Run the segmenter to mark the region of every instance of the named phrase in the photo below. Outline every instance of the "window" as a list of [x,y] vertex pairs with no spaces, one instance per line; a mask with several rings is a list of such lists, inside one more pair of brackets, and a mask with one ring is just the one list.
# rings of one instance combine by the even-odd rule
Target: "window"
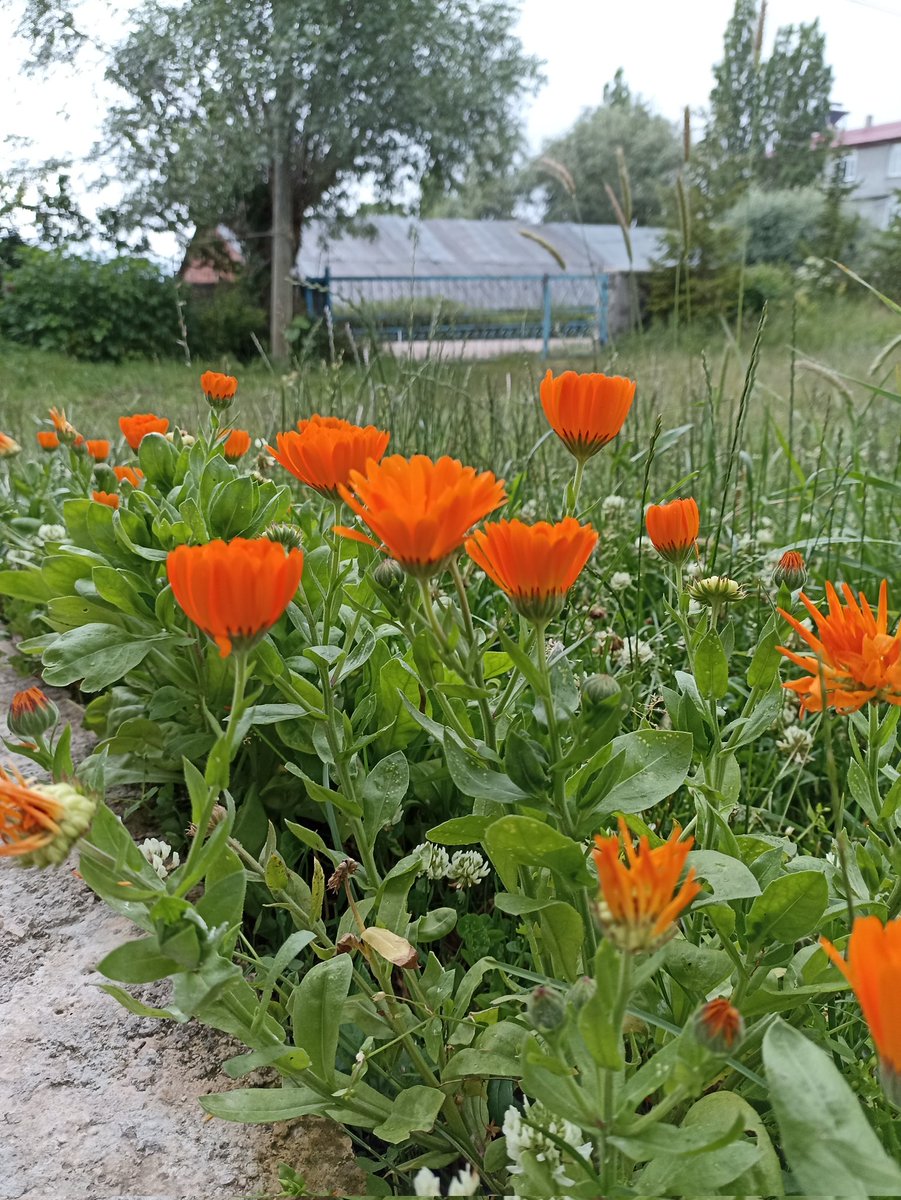
[[896,193],[896,195],[890,198],[886,203],[883,227],[883,229],[888,230],[892,224],[901,214],[901,193]]
[[844,156],[842,160],[843,176],[845,182],[848,183],[856,182],[858,177],[858,156],[856,151],[851,151]]
[[889,153],[887,172],[888,178],[897,178],[901,177],[901,142],[892,146]]

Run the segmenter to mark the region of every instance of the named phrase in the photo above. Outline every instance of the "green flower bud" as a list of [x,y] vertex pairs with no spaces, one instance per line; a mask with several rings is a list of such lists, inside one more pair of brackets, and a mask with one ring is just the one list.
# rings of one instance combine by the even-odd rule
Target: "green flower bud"
[[55,726],[59,720],[59,712],[56,705],[37,686],[17,692],[12,698],[7,720],[8,726],[15,735],[23,739],[36,739]]
[[739,1011],[727,999],[721,998],[706,1003],[695,1015],[693,1022],[693,1029],[696,1040],[703,1046],[715,1054],[725,1056],[734,1053],[744,1038],[744,1021]]
[[621,695],[622,690],[620,685],[616,679],[607,674],[596,673],[586,678],[582,686],[582,699],[584,708],[589,711],[601,708],[607,708],[611,706],[611,701],[617,701]]
[[587,975],[583,975],[571,986],[566,996],[566,1003],[577,1011],[581,1010],[595,995],[597,987],[595,980]]
[[526,1006],[526,1013],[527,1017],[535,1029],[541,1032],[552,1032],[561,1028],[565,1021],[566,1014],[563,1001],[559,993],[544,986],[534,988],[528,999]]
[[746,597],[747,593],[744,587],[736,581],[726,576],[711,576],[689,582],[686,589],[690,597],[699,603],[708,607],[720,607],[725,604],[740,601]]
[[783,583],[792,592],[803,588],[807,580],[808,575],[803,557],[798,551],[788,551],[783,554],[773,572],[772,581],[775,587],[780,587]]
[[398,563],[392,558],[382,558],[373,571],[373,581],[382,589],[387,592],[398,593],[402,590],[406,581],[405,573]]
[[267,527],[264,536],[272,541],[280,543],[287,549],[302,549],[302,532],[298,526],[282,523],[276,523]]

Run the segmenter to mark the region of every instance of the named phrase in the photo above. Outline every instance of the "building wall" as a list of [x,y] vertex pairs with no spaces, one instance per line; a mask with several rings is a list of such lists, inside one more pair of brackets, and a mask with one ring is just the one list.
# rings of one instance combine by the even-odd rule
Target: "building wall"
[[901,190],[901,142],[895,142],[849,148],[843,156],[846,181],[855,183],[855,189],[851,194],[850,199],[855,208],[865,220],[881,229],[886,228],[892,219],[897,201],[896,193]]

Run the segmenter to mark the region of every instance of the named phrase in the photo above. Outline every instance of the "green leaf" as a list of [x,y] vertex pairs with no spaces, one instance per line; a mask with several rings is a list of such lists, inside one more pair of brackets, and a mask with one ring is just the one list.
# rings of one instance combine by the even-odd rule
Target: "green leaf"
[[96,969],[108,978],[131,984],[152,982],[169,976],[183,969],[178,962],[164,955],[160,951],[156,937],[145,937],[128,942],[118,947],[105,956],[98,964]]
[[222,1064],[222,1070],[231,1079],[241,1078],[257,1068],[270,1065],[277,1065],[289,1071],[301,1071],[309,1067],[310,1061],[308,1054],[302,1049],[281,1044],[253,1051],[233,1057]]
[[710,887],[712,894],[700,894],[694,900],[693,909],[733,900],[759,896],[761,889],[754,875],[746,865],[738,859],[718,851],[699,850],[690,852],[686,861],[686,868],[694,868],[696,875]]
[[336,1054],[343,1006],[349,991],[353,970],[352,957],[346,953],[317,964],[306,972],[295,987],[290,1002],[291,1018],[295,1044],[306,1050],[310,1056],[313,1073],[329,1082],[334,1078]]
[[492,769],[474,753],[461,747],[448,729],[444,736],[445,755],[451,778],[461,793],[472,798],[487,799],[502,803],[516,803],[526,799],[527,793],[518,787],[507,775]]
[[548,868],[574,888],[589,887],[596,883],[587,867],[584,850],[580,844],[540,821],[530,817],[511,815],[495,820],[484,833],[483,844],[486,851],[495,863],[511,862],[518,865]]
[[88,692],[101,691],[122,678],[141,663],[156,643],[168,639],[168,635],[164,633],[149,637],[145,635],[137,636],[125,630],[106,624],[90,623],[61,634],[44,653],[44,678],[47,683],[55,685],[67,685],[80,680],[82,690]]
[[453,818],[429,830],[426,835],[429,841],[442,845],[465,845],[481,842],[486,830],[493,822],[494,818],[487,816],[468,816],[464,817]]
[[362,811],[358,803],[345,796],[340,792],[335,791],[319,783],[312,779],[293,763],[287,761],[284,768],[290,773],[300,778],[303,782],[310,798],[320,803],[331,804],[336,808],[353,816],[362,816]]
[[608,815],[615,812],[638,813],[667,798],[679,788],[687,776],[691,763],[693,740],[689,733],[646,729],[620,736],[612,742],[613,756],[622,755],[620,771],[616,782],[595,812],[597,816]]
[[521,1075],[521,1059],[505,1054],[476,1048],[466,1048],[453,1055],[440,1075],[443,1081],[471,1076],[486,1077],[487,1076],[517,1078]]
[[287,1087],[283,1088],[250,1088],[210,1094],[200,1097],[200,1104],[207,1113],[225,1120],[243,1123],[271,1123],[289,1120],[297,1117],[323,1113],[327,1103],[311,1090],[304,1087]]
[[708,699],[720,699],[727,693],[729,681],[728,661],[719,635],[715,629],[707,629],[696,648],[694,662],[694,672],[700,694]]
[[373,1128],[373,1133],[390,1144],[397,1145],[407,1141],[414,1132],[428,1132],[432,1129],[445,1099],[444,1093],[438,1089],[420,1085],[415,1085],[400,1092],[392,1101],[391,1115],[383,1122]]
[[890,1158],[867,1121],[856,1097],[827,1054],[784,1021],[776,1018],[763,1039],[763,1061],[770,1092],[770,1100],[781,1133],[782,1149],[796,1179],[798,1190],[804,1194],[837,1197],[901,1196],[901,1167]]
[[408,790],[410,775],[407,760],[403,752],[399,750],[379,761],[366,777],[362,790],[363,816],[365,828],[372,839],[380,830],[396,823],[401,818],[402,802]]
[[543,943],[550,952],[554,973],[559,977],[573,983],[581,972],[584,934],[584,924],[581,916],[570,904],[558,900],[549,904],[541,910],[539,918]]
[[754,901],[747,916],[746,929],[751,945],[761,946],[768,942],[791,944],[810,933],[820,921],[828,902],[828,885],[825,875],[817,871],[802,871],[788,874],[773,880]]
[[616,1008],[619,986],[620,964],[620,953],[609,941],[603,940],[595,955],[593,970],[596,986],[595,992],[579,1012],[578,1019],[579,1030],[593,1059],[599,1067],[611,1070],[620,1070],[623,1065],[620,1031],[615,1027],[612,1017]]
[[0,570],[0,595],[36,603],[42,603],[48,600],[53,594],[42,577],[40,571],[30,568],[22,570]]
[[171,1019],[181,1024],[189,1019],[176,1010],[152,1007],[145,1004],[134,997],[124,989],[112,984],[100,984],[99,988],[111,996],[130,1012],[138,1016],[151,1019]]

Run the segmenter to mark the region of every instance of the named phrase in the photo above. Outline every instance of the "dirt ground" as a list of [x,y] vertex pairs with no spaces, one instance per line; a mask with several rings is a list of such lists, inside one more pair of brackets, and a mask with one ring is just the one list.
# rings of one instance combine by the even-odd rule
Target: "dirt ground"
[[[73,874],[74,860],[55,870],[26,870],[0,860],[0,1200],[233,1200],[282,1195],[276,1174],[280,1163],[290,1164],[306,1181],[308,1196],[360,1194],[364,1177],[353,1165],[350,1142],[334,1125],[314,1118],[263,1126],[244,1126],[207,1118],[197,1102],[199,1095],[234,1085],[219,1070],[220,1063],[242,1049],[229,1038],[194,1023],[179,1025],[132,1016],[100,989],[93,965],[119,942],[136,934],[133,926],[107,909]],[[12,693],[33,681],[23,680],[8,667],[9,643],[0,639],[0,733]],[[48,688],[78,736],[76,762],[88,743],[78,724],[79,707],[63,694]]]

